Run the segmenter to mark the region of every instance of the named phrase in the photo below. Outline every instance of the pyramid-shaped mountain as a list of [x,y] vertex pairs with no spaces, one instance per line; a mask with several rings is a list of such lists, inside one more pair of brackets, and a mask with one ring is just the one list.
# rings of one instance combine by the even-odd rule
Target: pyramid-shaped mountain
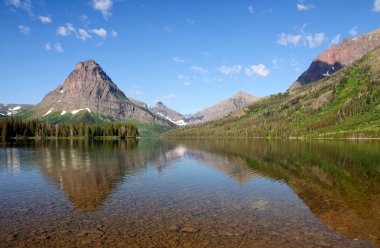
[[95,61],[91,60],[83,62],[79,62],[74,69],[66,79],[64,83],[46,95],[40,103],[36,105],[33,111],[33,117],[54,119],[65,118],[71,118],[77,115],[91,114],[99,118],[118,121],[129,119],[158,122],[165,125],[173,125],[172,123],[154,114],[148,109],[146,104],[128,97],[118,87]]

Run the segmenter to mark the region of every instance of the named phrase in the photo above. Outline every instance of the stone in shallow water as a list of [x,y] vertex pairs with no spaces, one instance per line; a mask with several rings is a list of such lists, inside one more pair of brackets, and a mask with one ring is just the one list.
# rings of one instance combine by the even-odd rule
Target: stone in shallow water
[[181,232],[188,233],[195,233],[199,231],[199,230],[190,226],[186,226],[188,227],[184,227],[180,229]]

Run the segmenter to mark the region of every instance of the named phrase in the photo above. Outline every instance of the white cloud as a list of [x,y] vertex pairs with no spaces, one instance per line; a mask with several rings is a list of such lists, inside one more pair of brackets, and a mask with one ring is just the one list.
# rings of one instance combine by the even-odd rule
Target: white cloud
[[26,11],[31,15],[33,15],[32,12],[32,5],[31,0],[5,0],[6,4],[9,5],[13,6],[17,8],[20,8]]
[[221,66],[216,69],[223,74],[227,75],[238,74],[239,74],[242,69],[242,66],[240,65],[235,65],[231,66]]
[[208,70],[203,68],[199,66],[192,66],[191,69],[192,71],[197,72],[203,74],[207,74],[208,72]]
[[47,44],[46,42],[44,46],[45,50],[49,51],[52,50],[52,46],[51,46],[50,42],[47,42]]
[[178,63],[182,63],[186,62],[186,60],[182,58],[178,57],[172,57],[173,62]]
[[57,52],[61,53],[65,51],[64,50],[62,46],[59,42],[56,42],[54,46],[54,50]]
[[358,29],[357,31],[358,27],[356,26],[355,26],[351,28],[348,33],[353,36],[356,36],[358,33]]
[[308,11],[314,8],[315,8],[315,6],[311,4],[306,4],[305,2],[301,1],[297,3],[296,6],[298,11]]
[[302,35],[299,34],[295,35],[283,33],[282,33],[278,35],[277,43],[283,46],[291,45],[296,46],[299,44],[302,38]]
[[105,19],[112,15],[111,10],[113,5],[113,1],[111,0],[93,0],[92,3],[92,7],[96,10],[100,11]]
[[248,10],[249,14],[253,14],[254,13],[254,9],[253,6],[249,5],[251,6],[248,6]]
[[38,19],[43,23],[47,24],[52,22],[52,19],[48,16],[39,16]]
[[331,41],[331,45],[334,44],[338,44],[340,42],[341,36],[342,35],[338,34],[336,35],[335,35]]
[[72,34],[72,33],[76,33],[76,30],[74,26],[70,23],[66,23],[66,26],[62,26],[58,27],[57,31],[56,32],[57,35],[62,36],[68,36]]
[[176,97],[176,95],[172,93],[172,94],[165,95],[161,97],[161,99],[166,100],[170,100]]
[[31,34],[30,33],[30,31],[31,31],[29,26],[19,25],[18,28],[19,26],[19,31],[24,34],[27,35]]
[[305,25],[304,25],[298,34],[291,34],[283,33],[279,34],[277,39],[277,43],[282,46],[286,46],[291,45],[295,47],[299,46],[300,44],[304,46],[308,46],[310,48],[315,48],[319,46],[324,43],[327,39],[326,35],[322,32],[314,34],[304,32]]
[[79,28],[78,31],[78,38],[84,41],[90,38],[91,38],[91,36],[86,30]]
[[107,32],[104,28],[100,28],[98,29],[92,29],[91,32],[98,36],[102,38],[106,38],[107,34]]
[[251,65],[250,67],[246,68],[245,69],[245,73],[247,76],[251,76],[256,75],[264,77],[268,76],[270,72],[268,68],[263,64],[260,64],[256,65]]
[[374,2],[374,6],[373,11],[378,12],[380,12],[380,0],[375,0]]
[[115,38],[118,36],[118,33],[114,30],[111,31],[111,35],[114,39]]
[[309,48],[315,48],[320,46],[326,39],[326,37],[324,33],[317,33],[313,35],[311,34],[309,34],[305,36],[305,39],[308,44]]

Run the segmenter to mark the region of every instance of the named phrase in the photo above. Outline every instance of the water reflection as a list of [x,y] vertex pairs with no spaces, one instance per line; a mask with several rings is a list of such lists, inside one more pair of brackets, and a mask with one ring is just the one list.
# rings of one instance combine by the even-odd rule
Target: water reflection
[[380,142],[315,141],[311,142],[303,141],[232,140],[213,142],[205,140],[185,140],[179,141],[171,140],[170,142],[209,152],[238,161],[240,165],[245,165],[259,174],[279,181],[283,181],[290,185],[295,193],[299,196],[318,218],[353,239],[357,238],[368,239],[380,245]]
[[[380,168],[379,143],[286,141],[246,140],[213,141],[203,140],[142,140],[138,142],[133,140],[124,142],[46,142],[24,147],[10,147],[0,148],[0,170],[3,181],[0,180],[0,225],[5,227],[0,237],[0,247],[20,245],[32,246],[84,246],[141,247],[149,246],[160,247],[288,247],[320,246],[343,247],[372,247],[367,241],[353,241],[354,239],[369,240],[374,244],[380,244]],[[16,171],[19,178],[5,178],[8,174]],[[41,242],[41,236],[50,238]],[[339,234],[347,235],[351,240]],[[325,223],[336,230],[331,230]]]

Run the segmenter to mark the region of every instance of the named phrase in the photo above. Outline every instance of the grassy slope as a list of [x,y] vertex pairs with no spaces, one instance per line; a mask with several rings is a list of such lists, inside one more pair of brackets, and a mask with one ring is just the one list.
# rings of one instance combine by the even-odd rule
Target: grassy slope
[[341,138],[368,137],[380,137],[380,49],[379,47],[354,64],[316,83],[304,87],[298,90],[270,96],[255,103],[246,110],[243,116],[232,116],[195,126],[190,126],[166,132],[162,136],[171,137],[295,137],[303,137],[324,138],[328,137]]

